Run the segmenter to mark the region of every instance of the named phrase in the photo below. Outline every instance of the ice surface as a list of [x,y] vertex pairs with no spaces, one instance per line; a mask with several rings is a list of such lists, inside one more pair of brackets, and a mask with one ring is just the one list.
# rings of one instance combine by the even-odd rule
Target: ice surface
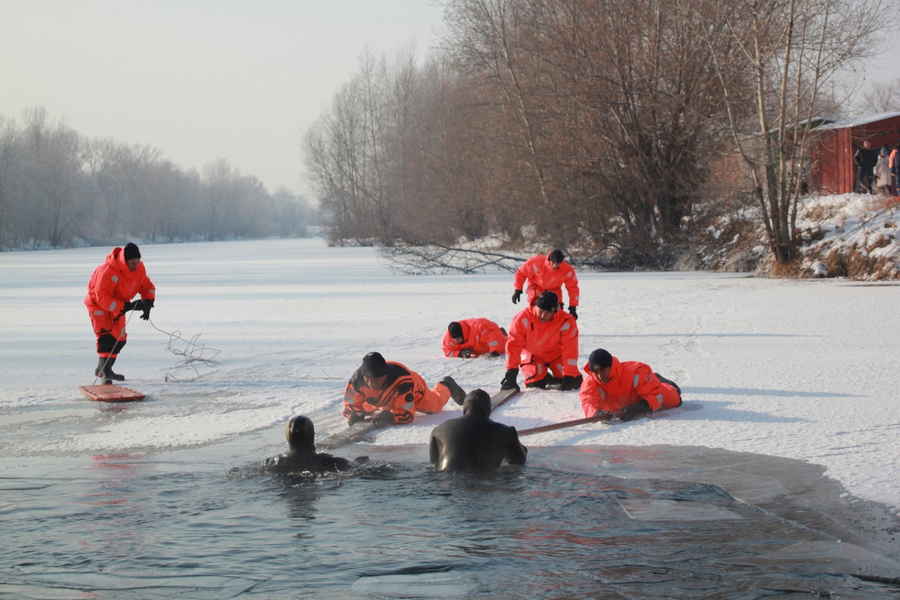
[[[165,382],[164,377],[178,360],[165,349],[169,338],[135,317],[128,323],[129,341],[115,369],[128,377],[125,385],[148,394],[148,401],[124,407],[100,406],[81,397],[77,386],[93,383],[94,340],[82,302],[88,277],[110,248],[0,253],[0,439],[0,450],[5,456],[150,451],[215,444],[252,431],[269,431],[273,452],[282,448],[281,426],[291,415],[306,414],[314,419],[319,437],[346,427],[338,412],[345,382],[364,353],[375,350],[420,372],[431,385],[449,373],[465,388],[497,389],[504,372],[502,359],[449,360],[441,355],[440,338],[449,320],[486,316],[505,326],[520,307],[511,305],[512,275],[504,273],[469,276],[397,276],[370,248],[327,248],[321,240],[275,240],[269,241],[140,246],[159,296],[151,317],[155,325],[221,349],[220,362],[195,380]],[[631,423],[586,425],[523,438],[528,446],[632,445],[637,447],[655,444],[702,446],[800,459],[821,465],[855,495],[900,507],[900,408],[897,390],[900,370],[900,285],[860,284],[845,280],[781,280],[702,272],[648,273],[581,273],[581,361],[595,348],[604,347],[624,360],[641,360],[683,387],[686,406]],[[497,410],[495,419],[522,429],[582,417],[577,392],[527,391]],[[413,425],[383,430],[375,440],[378,445],[426,444],[431,428],[461,411],[452,401],[441,414],[420,416]]]

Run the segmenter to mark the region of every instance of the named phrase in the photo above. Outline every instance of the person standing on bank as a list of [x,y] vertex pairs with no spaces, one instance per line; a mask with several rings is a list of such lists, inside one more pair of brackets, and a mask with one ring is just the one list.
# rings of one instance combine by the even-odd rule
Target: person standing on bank
[[522,465],[526,463],[527,448],[520,443],[516,429],[496,422],[490,419],[491,407],[491,398],[483,389],[475,389],[466,396],[463,405],[463,417],[451,419],[434,428],[431,433],[430,444],[430,462],[439,471],[489,471],[497,469],[504,459],[514,465]]
[[870,141],[866,140],[857,148],[854,154],[854,161],[857,173],[856,190],[860,193],[873,193],[873,170],[878,158],[878,154],[877,150],[873,149]]
[[564,253],[559,249],[554,249],[547,255],[536,255],[526,261],[515,273],[514,285],[515,289],[512,298],[513,304],[517,304],[523,292],[523,287],[527,280],[528,286],[525,290],[530,306],[534,304],[544,291],[552,291],[556,296],[560,307],[564,306],[562,299],[562,288],[564,284],[568,293],[569,313],[577,319],[577,308],[580,294],[578,280],[574,269],[565,259]]
[[534,305],[524,309],[514,317],[509,329],[506,348],[507,357],[506,362],[507,371],[501,383],[501,389],[518,389],[516,381],[520,365],[524,374],[526,387],[545,388],[549,385],[559,384],[561,390],[575,390],[581,383],[581,377],[578,371],[579,333],[575,317],[558,309],[558,301],[555,292],[544,291]]
[[[138,246],[129,242],[122,248],[114,248],[103,263],[93,271],[88,284],[87,294],[84,300],[97,341],[98,364],[95,370],[95,376],[103,379],[105,383],[125,380],[124,376],[114,372],[112,368],[127,339],[125,314],[132,310],[142,310],[141,319],[148,320],[155,301],[155,286],[147,275]],[[138,292],[142,299],[137,301],[130,301]]]
[[874,170],[874,189],[877,194],[884,196],[888,196],[892,194],[892,176],[890,164],[889,148],[885,146],[880,149]]
[[411,424],[417,410],[424,413],[436,413],[441,411],[451,396],[457,404],[462,405],[466,393],[451,376],[445,376],[433,389],[428,388],[422,376],[398,362],[388,361],[378,352],[370,352],[363,357],[362,364],[352,375],[345,389],[343,415],[350,425],[360,421],[372,421],[380,425]]
[[654,372],[648,364],[635,361],[621,361],[604,349],[598,348],[592,352],[583,369],[586,375],[581,385],[579,395],[585,416],[590,417],[608,415],[610,419],[615,418],[627,421],[652,412],[677,407],[682,404],[681,391],[676,383]]

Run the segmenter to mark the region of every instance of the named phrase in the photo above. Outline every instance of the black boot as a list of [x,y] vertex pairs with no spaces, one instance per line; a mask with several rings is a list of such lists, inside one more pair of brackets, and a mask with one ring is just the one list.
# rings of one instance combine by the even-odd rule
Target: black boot
[[112,368],[117,358],[111,358],[106,366],[106,374],[109,379],[116,381],[123,381],[126,379],[123,375],[113,372]]
[[668,384],[675,388],[680,397],[682,393],[681,389],[678,384],[671,380],[663,376],[658,373],[654,373],[660,382]]
[[462,406],[466,395],[464,390],[458,385],[452,377],[446,375],[439,383],[443,384],[450,392],[452,398],[458,405]]
[[98,363],[98,365],[95,371],[95,375],[104,379],[104,383],[110,383],[113,381],[123,381],[126,379],[123,375],[113,372],[112,368],[117,358],[109,357],[105,358],[100,356]]
[[557,387],[561,384],[561,380],[555,377],[548,373],[543,379],[536,381],[531,382],[526,384],[526,388],[534,388],[545,389]]
[[107,361],[108,359],[105,357],[98,357],[98,364],[95,370],[95,377],[101,378],[103,384],[109,384],[113,382],[107,376],[105,372]]

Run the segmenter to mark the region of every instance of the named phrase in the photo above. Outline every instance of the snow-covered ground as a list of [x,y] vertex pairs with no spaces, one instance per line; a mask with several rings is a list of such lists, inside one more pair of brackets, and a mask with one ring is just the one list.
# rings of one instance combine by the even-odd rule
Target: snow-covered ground
[[[159,293],[152,324],[220,352],[217,366],[172,370],[181,359],[168,351],[169,336],[134,316],[129,323],[130,340],[116,367],[129,378],[127,384],[151,395],[143,404],[112,406],[81,399],[77,386],[93,382],[94,341],[82,303],[86,281],[109,248],[0,253],[0,423],[0,454],[7,456],[151,452],[197,445],[211,445],[253,432],[264,437],[274,453],[283,448],[280,425],[294,413],[313,416],[320,437],[343,429],[339,405],[345,381],[366,352],[376,350],[421,372],[430,384],[451,373],[464,388],[496,389],[505,370],[501,359],[448,360],[440,354],[440,337],[450,320],[483,315],[505,326],[520,307],[511,305],[512,277],[506,273],[469,276],[397,276],[370,248],[327,248],[320,239],[141,246],[144,258]],[[793,458],[821,464],[854,495],[900,507],[900,376],[900,285],[843,280],[780,280],[701,272],[639,273],[581,273],[581,360],[599,346],[626,360],[640,360],[682,385],[686,406],[635,422],[564,429],[522,438],[529,447],[556,445],[698,445]],[[495,412],[495,419],[522,429],[582,417],[576,392],[528,391]],[[381,431],[375,444],[425,444],[434,425],[461,413],[452,402],[443,414],[419,416],[415,424]]]
[[[796,275],[800,277],[847,277],[858,280],[883,281],[900,280],[900,197],[849,193],[837,195],[811,196],[802,198],[798,207],[796,225],[801,241]],[[692,253],[684,257],[683,265],[701,265],[707,269],[743,270],[754,269],[762,274],[772,272],[774,267],[772,255],[765,243],[766,233],[758,207],[753,206],[722,216],[706,230],[707,239],[696,239]]]
[[811,238],[802,250],[804,257],[802,267],[808,272],[819,275],[854,274],[858,271],[865,272],[865,276],[854,277],[861,279],[892,280],[900,279],[900,237],[897,230],[900,225],[900,201],[894,197],[853,193],[840,195],[812,197],[806,199],[801,205],[797,227]]

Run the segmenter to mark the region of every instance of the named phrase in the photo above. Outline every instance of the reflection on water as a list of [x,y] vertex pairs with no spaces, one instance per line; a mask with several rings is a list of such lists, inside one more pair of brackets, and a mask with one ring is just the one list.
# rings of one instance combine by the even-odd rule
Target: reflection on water
[[874,598],[899,592],[897,586],[860,579],[853,574],[900,575],[889,549],[845,537],[851,526],[839,523],[842,504],[818,468],[791,461],[720,452],[678,452],[662,448],[596,448],[536,449],[527,468],[510,468],[489,476],[436,473],[422,463],[421,449],[375,447],[371,461],[350,474],[269,476],[250,465],[234,470],[192,471],[187,464],[137,456],[104,456],[81,462],[56,478],[0,478],[1,598],[118,598],[335,597],[413,598],[440,597],[569,598],[751,598],[806,594],[845,598]]

